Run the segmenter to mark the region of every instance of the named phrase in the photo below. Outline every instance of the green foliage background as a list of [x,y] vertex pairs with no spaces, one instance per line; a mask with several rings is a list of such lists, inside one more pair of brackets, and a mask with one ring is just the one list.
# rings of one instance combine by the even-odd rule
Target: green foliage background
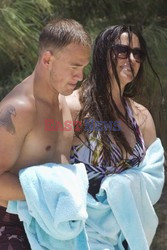
[[[104,28],[111,25],[126,23],[135,24],[141,29],[147,42],[150,56],[155,69],[160,76],[162,87],[156,78],[151,75],[150,71],[146,69],[147,75],[146,80],[143,84],[143,92],[136,99],[149,108],[154,118],[158,135],[162,140],[164,146],[167,151],[167,72],[167,5],[165,0],[60,0],[1,0],[0,3],[0,89],[0,100],[18,83],[32,72],[37,60],[38,54],[38,39],[41,28],[48,20],[54,17],[62,17],[75,19],[82,23],[86,29],[90,32],[92,39]],[[154,243],[154,249],[165,249],[165,243],[161,240],[163,242]]]
[[166,72],[167,62],[167,5],[165,0],[88,0],[10,0],[1,0],[0,5],[0,60],[1,64],[0,71],[0,98],[2,98],[13,86],[21,81],[25,77],[32,72],[36,62],[38,54],[38,41],[39,33],[43,25],[51,18],[56,17],[74,18],[83,24],[90,33],[93,40],[100,30],[107,26],[116,24],[129,23],[137,25],[142,31],[147,41],[151,59],[155,69],[158,73],[161,79],[162,87],[162,92],[159,83],[156,78],[152,77],[149,71],[147,71],[147,81],[143,83],[143,92],[137,98],[140,102],[149,108],[155,120],[158,135],[162,138],[163,144],[167,151],[167,134],[166,130],[167,118],[167,88],[165,87],[167,83],[167,76]]

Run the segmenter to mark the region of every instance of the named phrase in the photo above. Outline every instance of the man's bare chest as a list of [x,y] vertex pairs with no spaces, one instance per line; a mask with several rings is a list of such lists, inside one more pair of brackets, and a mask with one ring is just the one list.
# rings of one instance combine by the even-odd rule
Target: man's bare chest
[[30,166],[42,164],[49,162],[62,163],[67,163],[69,159],[72,142],[74,133],[73,132],[73,126],[69,127],[71,129],[60,129],[60,127],[55,129],[46,129],[45,125],[39,125],[34,127],[32,131],[27,135],[22,146],[22,149],[13,170],[17,172],[19,169]]

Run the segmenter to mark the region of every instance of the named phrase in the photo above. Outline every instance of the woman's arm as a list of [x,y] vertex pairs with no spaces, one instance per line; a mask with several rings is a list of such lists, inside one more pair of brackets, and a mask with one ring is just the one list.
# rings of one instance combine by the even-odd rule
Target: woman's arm
[[131,104],[134,115],[135,118],[142,133],[144,140],[146,148],[148,148],[156,139],[156,131],[154,122],[152,117],[149,111],[142,105],[135,102],[131,100]]

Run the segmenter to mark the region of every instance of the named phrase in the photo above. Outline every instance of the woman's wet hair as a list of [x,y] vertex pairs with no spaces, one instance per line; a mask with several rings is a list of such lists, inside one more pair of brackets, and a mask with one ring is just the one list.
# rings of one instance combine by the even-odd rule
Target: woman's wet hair
[[[83,126],[81,130],[75,134],[79,137],[82,132],[86,136],[87,142],[90,148],[91,143],[89,142],[92,131],[85,130],[85,122],[87,118],[97,121],[115,122],[119,119],[131,129],[137,141],[138,139],[138,135],[128,115],[126,107],[126,97],[135,97],[142,85],[143,71],[143,60],[140,64],[139,70],[136,76],[134,76],[133,80],[127,84],[122,95],[121,92],[120,80],[116,69],[117,63],[117,57],[114,56],[114,45],[120,43],[121,34],[125,32],[128,34],[129,44],[130,44],[133,34],[137,36],[143,56],[144,56],[150,65],[151,69],[153,69],[147,51],[146,43],[140,32],[134,27],[130,25],[117,25],[107,28],[98,35],[95,41],[94,45],[92,61],[92,67],[89,78],[82,84],[80,95],[80,100],[82,104],[82,110],[80,111],[78,119],[82,122]],[[114,142],[119,148],[122,153],[122,160],[125,160],[129,154],[133,156],[133,149],[130,145],[125,135],[122,130],[112,131],[105,131],[103,128],[102,131],[93,131],[94,138],[98,137],[102,144],[102,155],[106,166],[114,163],[111,160],[111,143]],[[124,108],[124,114],[119,110],[112,95],[112,82],[109,71],[109,65],[111,65],[113,73],[119,88],[121,102]],[[126,152],[126,157],[123,156],[124,152]],[[98,164],[94,161],[94,165]],[[133,69],[130,65],[133,74]],[[140,163],[140,158],[137,162]]]

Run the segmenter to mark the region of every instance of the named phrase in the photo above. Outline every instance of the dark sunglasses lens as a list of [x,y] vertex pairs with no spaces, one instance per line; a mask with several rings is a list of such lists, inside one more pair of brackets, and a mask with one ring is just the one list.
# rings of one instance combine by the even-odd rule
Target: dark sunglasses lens
[[128,57],[129,50],[128,46],[118,44],[113,46],[113,50],[115,54],[118,58],[125,59]]
[[140,63],[144,61],[145,57],[145,56],[144,52],[140,49],[134,49],[132,50],[133,54],[133,55],[137,62],[141,62]]
[[136,62],[142,63],[145,59],[145,54],[141,49],[137,48],[131,49],[129,46],[125,45],[117,44],[113,46],[113,50],[114,54],[118,57],[117,58],[123,59],[127,59],[129,57],[130,53],[133,53],[133,55],[136,60]]

